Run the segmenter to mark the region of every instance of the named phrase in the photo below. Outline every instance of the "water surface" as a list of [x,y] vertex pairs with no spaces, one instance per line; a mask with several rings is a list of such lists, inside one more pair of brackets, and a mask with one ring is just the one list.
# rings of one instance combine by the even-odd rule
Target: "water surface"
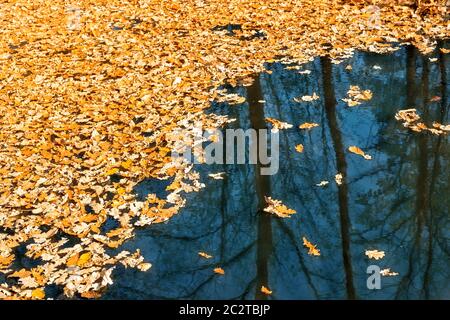
[[[125,249],[133,250],[139,248],[153,267],[146,273],[120,267],[114,273],[115,284],[108,289],[105,298],[135,299],[256,299],[450,299],[449,163],[450,159],[449,137],[414,133],[404,128],[393,117],[398,110],[415,107],[428,125],[434,121],[449,124],[447,75],[450,71],[450,64],[444,55],[436,53],[434,63],[409,46],[389,55],[358,53],[343,64],[335,65],[325,58],[319,58],[301,68],[311,70],[311,75],[299,74],[297,70],[286,70],[284,65],[277,63],[268,66],[272,74],[262,73],[252,86],[237,88],[233,91],[247,97],[248,103],[236,106],[215,103],[209,111],[238,119],[229,128],[265,128],[264,117],[271,117],[293,124],[295,128],[280,131],[280,171],[274,176],[261,176],[256,165],[196,165],[206,186],[202,191],[188,195],[187,206],[168,222],[139,230],[136,237],[125,244]],[[281,201],[298,212],[291,219],[281,219],[262,213],[264,194]],[[400,275],[393,277],[382,277],[381,290],[368,290],[366,283],[367,277],[366,268],[372,264],[395,271]],[[373,99],[351,109],[340,99],[345,97],[350,84],[373,91]],[[301,243],[304,235],[321,250],[321,257],[309,256]],[[364,253],[368,249],[384,250],[387,255],[381,260],[368,260]],[[357,145],[373,157],[368,161],[347,151],[350,145]],[[318,101],[297,103],[292,98],[314,93],[320,96]],[[297,128],[302,122],[316,122],[321,126],[306,132]],[[226,180],[212,180],[207,174],[226,171]],[[333,179],[338,171],[346,177],[342,186],[338,188]],[[263,296],[259,290],[262,284],[274,291],[270,297]],[[224,276],[215,275],[212,270],[219,265],[226,271]],[[198,256],[197,251],[205,251],[215,257],[208,260]],[[297,153],[294,148],[299,143],[304,144],[304,153]],[[154,185],[145,188],[145,183],[136,192],[150,192]],[[321,180],[331,181],[327,187],[316,187]],[[345,69],[347,64],[352,64],[352,72]]]

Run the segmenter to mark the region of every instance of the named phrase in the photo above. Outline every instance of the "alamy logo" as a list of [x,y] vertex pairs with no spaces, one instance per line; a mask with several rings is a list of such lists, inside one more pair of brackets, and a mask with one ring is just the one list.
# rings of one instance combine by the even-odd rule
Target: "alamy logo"
[[219,130],[204,130],[198,126],[188,130],[179,129],[172,132],[172,136],[175,143],[175,147],[172,152],[172,158],[178,158],[182,157],[190,163],[201,164],[249,164],[258,165],[261,175],[273,175],[277,173],[279,169],[279,132],[274,132],[267,129],[227,129],[223,131]]
[[375,265],[372,265],[368,266],[366,273],[370,275],[369,276],[366,283],[369,290],[372,290],[377,289],[377,290],[381,289],[381,270],[379,266]]

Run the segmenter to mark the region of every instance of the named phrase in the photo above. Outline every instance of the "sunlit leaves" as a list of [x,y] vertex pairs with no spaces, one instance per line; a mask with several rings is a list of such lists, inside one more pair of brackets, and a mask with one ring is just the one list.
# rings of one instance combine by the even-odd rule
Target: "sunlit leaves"
[[360,104],[361,104],[362,101],[366,101],[371,99],[372,97],[372,92],[369,90],[362,90],[357,86],[350,86],[350,88],[347,93],[348,97],[341,100],[345,101],[348,105],[350,107],[356,106]]
[[264,208],[264,211],[275,215],[282,218],[287,218],[296,213],[296,211],[287,207],[279,200],[273,199],[270,197],[265,196],[265,200],[268,206]]

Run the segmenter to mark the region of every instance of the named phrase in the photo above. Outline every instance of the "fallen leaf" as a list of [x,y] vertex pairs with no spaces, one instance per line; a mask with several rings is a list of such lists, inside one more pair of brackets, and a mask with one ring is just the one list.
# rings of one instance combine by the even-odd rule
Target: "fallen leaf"
[[295,150],[300,153],[302,153],[304,151],[304,147],[303,144],[299,144],[295,146]]
[[225,273],[225,272],[222,268],[218,267],[217,266],[214,270],[215,273],[217,274],[224,275]]
[[223,180],[226,174],[225,172],[217,172],[219,173],[214,173],[208,174],[209,177],[216,180]]
[[81,267],[85,265],[85,264],[89,262],[92,256],[93,255],[89,252],[81,254],[77,262],[77,266]]
[[385,252],[384,251],[372,250],[366,250],[365,253],[366,257],[367,255],[369,259],[373,259],[377,260],[381,259],[385,256]]
[[307,237],[303,237],[302,240],[303,240],[303,244],[307,249],[308,247],[308,253],[309,255],[320,256],[320,250],[316,248],[316,245],[314,245],[305,238]]
[[36,288],[38,289],[34,289],[31,294],[32,298],[39,299],[44,299],[45,297],[45,292],[40,288]]
[[198,254],[199,256],[204,258],[206,259],[210,259],[214,256],[208,254],[204,252],[198,252]]
[[396,272],[393,272],[389,269],[391,268],[387,268],[382,270],[381,269],[380,274],[383,276],[396,276],[400,274]]
[[305,130],[310,129],[312,128],[317,127],[320,125],[316,123],[311,123],[307,122],[305,123],[304,123],[300,125],[299,126],[300,129]]
[[329,181],[326,181],[324,180],[320,182],[321,183],[316,184],[316,186],[321,187],[325,186],[329,184]]
[[340,173],[339,173],[335,175],[335,181],[338,186],[342,185],[343,179],[343,175]]
[[271,295],[272,293],[272,291],[267,288],[268,287],[262,286],[260,290],[261,290],[261,292],[267,295]]
[[265,200],[268,205],[264,210],[266,212],[271,213],[279,217],[284,218],[291,217],[289,216],[296,213],[296,211],[287,207],[279,200],[272,199],[271,197],[265,197]]
[[361,156],[365,158],[363,159],[370,160],[373,158],[369,155],[365,154],[365,152],[363,150],[356,146],[351,146],[347,149],[351,152]]

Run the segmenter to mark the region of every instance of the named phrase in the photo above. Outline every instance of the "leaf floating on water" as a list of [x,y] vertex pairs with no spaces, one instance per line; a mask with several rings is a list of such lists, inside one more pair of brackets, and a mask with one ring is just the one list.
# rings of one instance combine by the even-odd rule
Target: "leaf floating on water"
[[338,186],[342,185],[343,177],[344,176],[340,173],[339,173],[335,175],[335,181]]
[[450,49],[442,48],[440,48],[440,51],[445,54],[446,54],[450,53]]
[[343,98],[342,100],[347,103],[348,106],[351,107],[361,104],[361,101],[366,101],[371,99],[372,97],[372,92],[369,90],[362,90],[357,86],[353,86],[353,84],[347,92],[348,98]]
[[324,180],[320,182],[321,183],[316,184],[316,186],[321,187],[327,186],[329,183],[329,181]]
[[365,152],[358,147],[356,146],[351,146],[347,149],[351,152],[355,154],[359,155],[363,157],[367,160],[371,160],[373,158],[369,155],[365,154]]
[[346,66],[345,69],[345,70],[350,71],[353,69],[351,65],[350,64]]
[[217,274],[224,275],[225,273],[224,269],[223,269],[220,267],[216,267],[213,271]]
[[315,92],[311,95],[306,95],[299,98],[294,98],[294,101],[297,102],[309,102],[314,101],[320,99],[320,98]]
[[210,259],[214,256],[208,254],[204,252],[198,252],[198,254],[199,256],[204,258],[206,259]]
[[144,272],[149,270],[152,266],[152,264],[150,263],[141,263],[137,265],[137,267],[139,270]]
[[385,256],[385,252],[384,251],[372,250],[366,250],[365,253],[366,257],[367,255],[369,259],[373,259],[377,260],[381,259]]
[[319,126],[319,124],[315,123],[311,123],[305,122],[307,123],[304,123],[300,125],[299,126],[300,129],[304,130],[308,130]]
[[301,70],[303,71],[298,71],[298,74],[309,74],[312,72],[309,70]]
[[295,146],[295,150],[300,153],[302,153],[304,151],[304,147],[303,144],[299,144]]
[[270,130],[273,132],[278,132],[278,130],[284,129],[288,129],[293,127],[293,125],[273,118],[267,118],[264,120],[272,124],[273,128]]
[[214,173],[208,174],[209,177],[216,180],[223,180],[226,174],[225,172],[217,172],[219,173]]
[[439,96],[433,96],[430,100],[430,102],[437,102],[441,101],[441,97]]
[[433,63],[438,61],[438,58],[429,58],[429,61]]
[[261,292],[267,295],[271,295],[272,293],[272,291],[267,288],[268,287],[262,286],[260,290],[261,290]]
[[264,211],[275,215],[282,218],[287,218],[291,215],[296,213],[296,211],[287,207],[279,200],[272,199],[271,197],[265,197],[265,200],[268,205],[264,210]]
[[422,122],[418,121],[422,119],[417,113],[416,109],[404,109],[406,110],[401,110],[396,113],[395,118],[396,120],[403,121],[403,126],[415,132],[429,131],[433,134],[438,135],[445,134],[450,131],[450,125],[444,125],[434,122],[432,128],[427,126]]
[[379,65],[375,65],[374,64],[373,69],[377,70],[381,70],[382,69]]
[[303,240],[303,244],[307,249],[308,247],[308,253],[309,255],[320,256],[320,250],[316,248],[318,247],[315,245],[314,245],[305,238],[307,237],[303,237],[302,240]]
[[387,268],[382,270],[381,269],[380,274],[383,276],[395,276],[399,275],[399,273],[391,271],[390,268]]

